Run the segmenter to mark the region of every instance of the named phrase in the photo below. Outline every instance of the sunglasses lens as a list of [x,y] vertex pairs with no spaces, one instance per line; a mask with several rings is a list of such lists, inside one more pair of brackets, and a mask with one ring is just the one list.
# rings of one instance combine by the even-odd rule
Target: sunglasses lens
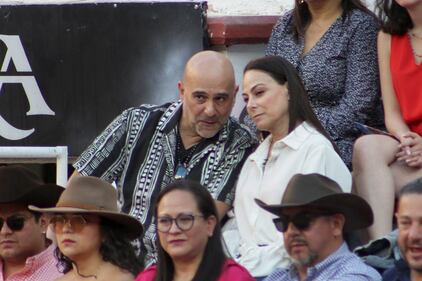
[[86,221],[83,216],[79,215],[77,215],[66,217],[58,215],[51,218],[50,222],[53,226],[55,234],[56,233],[62,234],[64,226],[66,225],[69,227],[71,227],[74,232],[79,232],[82,230],[86,223]]
[[53,226],[53,229],[55,233],[62,233],[62,229],[64,224],[65,224],[65,218],[62,216],[55,216],[50,219],[50,224],[54,225]]
[[301,213],[297,215],[292,219],[292,222],[297,229],[301,231],[306,230],[309,228],[312,219],[308,214],[304,213]]
[[24,226],[25,218],[23,217],[16,217],[12,216],[7,218],[6,221],[7,224],[10,229],[10,230],[14,231],[18,231],[22,230]]
[[273,219],[273,221],[277,230],[281,232],[286,232],[288,227],[289,222],[288,218],[284,217],[281,217]]
[[302,231],[308,229],[313,218],[306,213],[299,213],[292,218],[286,215],[284,215],[278,218],[273,219],[273,221],[277,230],[281,232],[286,232],[290,223],[291,223],[300,231]]

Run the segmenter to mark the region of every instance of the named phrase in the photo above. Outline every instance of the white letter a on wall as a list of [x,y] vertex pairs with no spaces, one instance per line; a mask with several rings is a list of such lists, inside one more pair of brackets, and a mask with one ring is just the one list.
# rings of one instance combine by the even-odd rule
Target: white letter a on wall
[[[0,92],[4,83],[21,84],[29,103],[30,108],[26,115],[55,115],[54,111],[52,111],[46,103],[42,95],[34,76],[6,76],[0,75]],[[18,35],[0,35],[0,40],[4,42],[7,48],[6,54],[0,70],[3,73],[8,70],[11,62],[13,62],[17,72],[23,72],[27,73],[32,71],[24,50],[23,46]],[[16,128],[10,124],[0,115],[0,137],[1,137],[11,140],[17,140],[25,138],[32,134],[35,130],[34,128],[27,130],[23,130]]]

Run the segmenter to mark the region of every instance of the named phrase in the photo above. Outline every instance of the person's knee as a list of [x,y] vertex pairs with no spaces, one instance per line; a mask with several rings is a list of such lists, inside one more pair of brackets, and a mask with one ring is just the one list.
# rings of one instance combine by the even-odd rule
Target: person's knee
[[374,139],[374,137],[370,135],[366,135],[359,138],[358,138],[354,144],[353,151],[353,157],[352,161],[353,165],[353,170],[359,169],[363,167],[370,162],[372,158],[377,156],[373,154],[375,154],[376,148],[376,139]]

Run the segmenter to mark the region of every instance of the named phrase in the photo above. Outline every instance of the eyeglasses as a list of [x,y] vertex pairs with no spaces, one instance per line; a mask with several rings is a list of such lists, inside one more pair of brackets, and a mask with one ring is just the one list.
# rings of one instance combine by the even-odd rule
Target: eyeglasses
[[298,213],[291,217],[283,214],[278,218],[273,219],[274,224],[278,231],[282,232],[286,232],[288,228],[289,223],[291,223],[300,231],[304,231],[309,229],[313,221],[319,217],[324,216],[329,216],[333,215],[333,212],[325,211],[307,211]]
[[2,229],[4,224],[5,222],[6,224],[10,230],[15,231],[19,231],[23,229],[25,221],[31,217],[29,215],[28,217],[21,215],[13,215],[6,218],[7,219],[1,218],[0,219],[0,229]]
[[186,231],[190,230],[193,226],[195,218],[196,217],[205,217],[202,215],[184,214],[180,214],[175,218],[173,218],[169,216],[158,217],[157,220],[157,230],[163,233],[168,233],[173,225],[173,221],[174,221],[177,227],[182,231]]
[[66,225],[70,226],[74,232],[78,232],[82,231],[82,230],[87,223],[87,219],[84,216],[80,215],[72,215],[68,216],[58,215],[54,215],[50,220],[50,224],[54,225],[53,226],[53,231],[57,234],[61,234],[63,231],[63,227]]

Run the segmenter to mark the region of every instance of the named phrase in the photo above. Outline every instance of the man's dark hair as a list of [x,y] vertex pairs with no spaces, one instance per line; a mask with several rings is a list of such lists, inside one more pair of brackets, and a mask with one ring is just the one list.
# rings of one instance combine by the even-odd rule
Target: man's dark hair
[[400,190],[398,195],[398,199],[401,199],[402,196],[411,194],[415,194],[419,195],[422,194],[422,178],[419,178],[407,184]]

